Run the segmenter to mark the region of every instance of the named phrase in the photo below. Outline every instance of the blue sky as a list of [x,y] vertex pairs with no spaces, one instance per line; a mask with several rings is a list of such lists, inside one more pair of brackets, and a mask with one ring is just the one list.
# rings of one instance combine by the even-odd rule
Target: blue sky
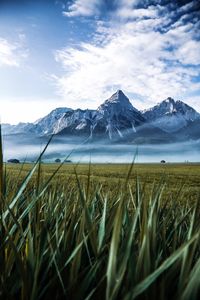
[[34,121],[56,107],[62,106],[76,108],[95,108],[118,88],[122,89],[129,97],[134,106],[140,109],[147,108],[170,96],[184,101],[200,111],[200,6],[199,1],[135,0],[74,0],[68,1],[40,0],[1,0],[0,5],[0,113],[3,122],[17,123],[21,121]]

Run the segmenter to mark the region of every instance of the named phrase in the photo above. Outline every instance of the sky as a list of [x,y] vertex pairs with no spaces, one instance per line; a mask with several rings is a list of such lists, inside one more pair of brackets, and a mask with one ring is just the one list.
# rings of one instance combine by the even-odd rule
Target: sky
[[106,99],[118,89],[122,89],[136,108],[141,109],[148,108],[170,96],[176,100],[181,100],[192,106],[200,113],[200,2],[183,0],[175,1],[159,0],[27,0],[0,0],[0,111],[1,121],[5,123],[32,122],[47,114],[56,107],[86,108],[96,108]]

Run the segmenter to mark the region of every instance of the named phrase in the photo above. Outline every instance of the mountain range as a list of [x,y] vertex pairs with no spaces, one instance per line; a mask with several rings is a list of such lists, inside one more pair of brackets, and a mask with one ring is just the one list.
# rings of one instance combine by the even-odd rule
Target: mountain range
[[2,130],[4,135],[19,134],[46,136],[53,134],[60,136],[80,137],[87,141],[95,141],[104,140],[114,143],[118,142],[123,143],[164,143],[169,142],[200,139],[200,115],[196,110],[180,100],[176,101],[173,98],[169,97],[151,108],[146,110],[140,111],[135,108],[124,93],[120,89],[104,102],[95,110],[85,109],[87,110],[66,108],[57,108],[44,117],[33,123],[19,123],[18,125],[2,124]]

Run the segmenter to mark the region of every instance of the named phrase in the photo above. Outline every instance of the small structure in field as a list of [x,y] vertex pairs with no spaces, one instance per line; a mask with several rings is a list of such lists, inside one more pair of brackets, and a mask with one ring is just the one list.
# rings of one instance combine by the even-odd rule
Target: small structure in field
[[58,157],[56,160],[55,158],[55,163],[60,163],[61,161]]
[[21,162],[17,159],[10,159],[9,158],[8,163],[19,164]]
[[167,162],[165,160],[161,160],[160,163],[165,164]]

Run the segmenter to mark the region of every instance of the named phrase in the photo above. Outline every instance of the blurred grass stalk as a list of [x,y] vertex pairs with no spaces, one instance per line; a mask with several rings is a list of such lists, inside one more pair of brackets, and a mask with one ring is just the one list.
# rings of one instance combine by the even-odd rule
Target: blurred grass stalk
[[160,179],[160,183],[153,185],[151,193],[145,191],[145,186],[141,184],[139,178],[135,182],[131,177],[131,173],[134,166],[134,162],[130,167],[127,177],[121,185],[116,186],[117,193],[113,197],[109,194],[104,194],[100,185],[93,184],[91,177],[91,165],[88,169],[88,179],[86,183],[82,182],[75,169],[76,188],[72,188],[69,180],[61,185],[59,181],[52,183],[53,179],[62,165],[45,181],[42,175],[41,159],[48,145],[44,149],[37,161],[21,183],[10,181],[8,176],[4,176],[2,142],[0,139],[0,181],[1,205],[0,276],[0,299],[21,299],[25,300],[48,299],[100,299],[112,300],[119,299],[129,300],[136,299],[157,299],[161,300],[174,299],[191,300],[199,299],[200,285],[200,228],[199,197],[196,201],[196,205],[192,207],[189,202],[180,203],[181,189],[174,194],[174,198],[162,199],[163,190],[167,188],[164,177]]
[[[3,220],[4,202],[4,184],[3,179],[4,173],[3,175],[4,170],[3,163],[3,153],[2,140],[1,123],[0,124],[0,219],[1,217],[0,224],[0,248],[0,269],[1,273],[0,278],[0,284],[1,284],[4,278],[5,264],[5,250],[2,246],[2,244],[4,241],[4,231]],[[0,291],[0,295],[1,297],[1,293]]]

